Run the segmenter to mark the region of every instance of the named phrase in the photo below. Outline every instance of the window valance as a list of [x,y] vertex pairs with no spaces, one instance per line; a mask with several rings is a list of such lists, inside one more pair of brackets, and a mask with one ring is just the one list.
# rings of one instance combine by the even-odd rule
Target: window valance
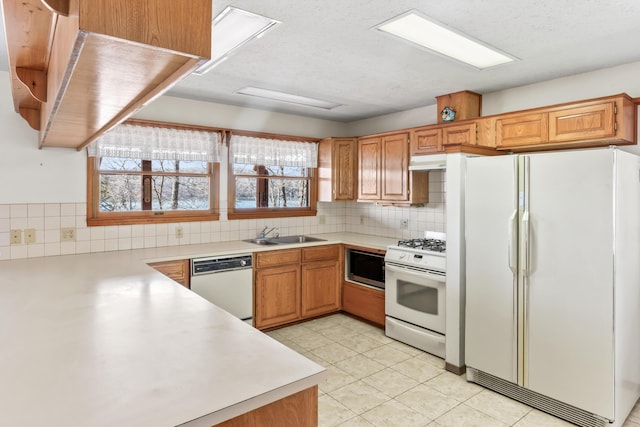
[[146,160],[174,160],[220,162],[220,157],[222,138],[220,133],[195,130],[175,129],[159,127],[122,124],[116,127],[106,134],[90,144],[87,148],[88,155],[94,157],[109,157],[130,158]]
[[230,158],[233,163],[246,164],[276,166],[287,166],[317,168],[317,164],[318,144],[313,142],[290,141],[246,136],[232,135],[230,139]]

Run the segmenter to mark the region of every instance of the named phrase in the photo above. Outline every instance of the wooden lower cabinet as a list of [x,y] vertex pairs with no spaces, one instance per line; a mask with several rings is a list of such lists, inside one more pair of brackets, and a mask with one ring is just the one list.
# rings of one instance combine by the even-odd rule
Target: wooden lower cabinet
[[244,427],[248,426],[259,427],[271,427],[275,426],[282,427],[316,427],[318,424],[318,387],[314,386],[300,392],[296,393],[254,410],[216,425],[216,427]]
[[341,307],[342,245],[327,245],[295,249],[269,251],[256,254],[254,280],[254,326],[260,330],[285,325],[303,319],[339,311]]
[[340,310],[340,293],[341,269],[339,260],[332,261],[318,261],[302,265],[302,296],[301,307],[302,317],[310,317]]
[[300,264],[256,270],[254,287],[255,311],[254,324],[257,329],[278,326],[298,320],[300,316]]
[[190,289],[190,262],[188,258],[184,260],[168,261],[163,262],[149,263],[148,265],[177,282]]
[[344,281],[342,288],[342,310],[349,313],[369,321],[379,326],[384,327],[385,321],[385,300],[384,291]]

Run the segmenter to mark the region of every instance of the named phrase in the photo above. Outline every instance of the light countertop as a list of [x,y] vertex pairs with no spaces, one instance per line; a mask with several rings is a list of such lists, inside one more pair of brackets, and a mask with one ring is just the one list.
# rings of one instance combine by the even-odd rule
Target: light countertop
[[231,242],[65,256],[35,258],[0,262],[0,415],[3,425],[30,426],[177,426],[210,426],[318,384],[326,375],[324,368],[284,346],[147,266],[145,262],[267,250],[332,243],[345,243],[383,249],[396,240],[345,232],[314,236],[324,238],[326,242],[264,247],[246,242]]

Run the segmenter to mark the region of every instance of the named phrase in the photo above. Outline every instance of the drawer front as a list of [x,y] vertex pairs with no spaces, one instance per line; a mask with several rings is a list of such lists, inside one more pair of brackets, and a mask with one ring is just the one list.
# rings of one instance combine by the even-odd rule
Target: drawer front
[[255,255],[255,267],[260,268],[290,264],[300,263],[301,257],[301,253],[300,249],[291,249],[287,250],[277,250],[264,252],[260,252]]
[[318,246],[303,248],[302,251],[302,262],[309,262],[313,261],[335,259],[339,259],[340,255],[340,245],[327,245],[325,246]]

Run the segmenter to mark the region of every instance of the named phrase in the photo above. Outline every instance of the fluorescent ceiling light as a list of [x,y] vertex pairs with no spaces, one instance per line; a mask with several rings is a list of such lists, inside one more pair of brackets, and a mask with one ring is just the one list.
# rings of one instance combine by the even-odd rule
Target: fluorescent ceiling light
[[282,92],[258,88],[249,86],[239,90],[235,93],[246,95],[295,104],[330,110],[341,105],[341,104],[331,102]]
[[212,26],[212,50],[211,59],[198,68],[194,73],[200,75],[204,74],[225,60],[238,49],[247,43],[262,36],[268,30],[280,23],[279,21],[236,8],[229,6],[213,19]]
[[415,11],[411,11],[383,23],[374,28],[403,39],[435,52],[469,64],[477,68],[482,69],[514,61],[516,58],[469,37]]

